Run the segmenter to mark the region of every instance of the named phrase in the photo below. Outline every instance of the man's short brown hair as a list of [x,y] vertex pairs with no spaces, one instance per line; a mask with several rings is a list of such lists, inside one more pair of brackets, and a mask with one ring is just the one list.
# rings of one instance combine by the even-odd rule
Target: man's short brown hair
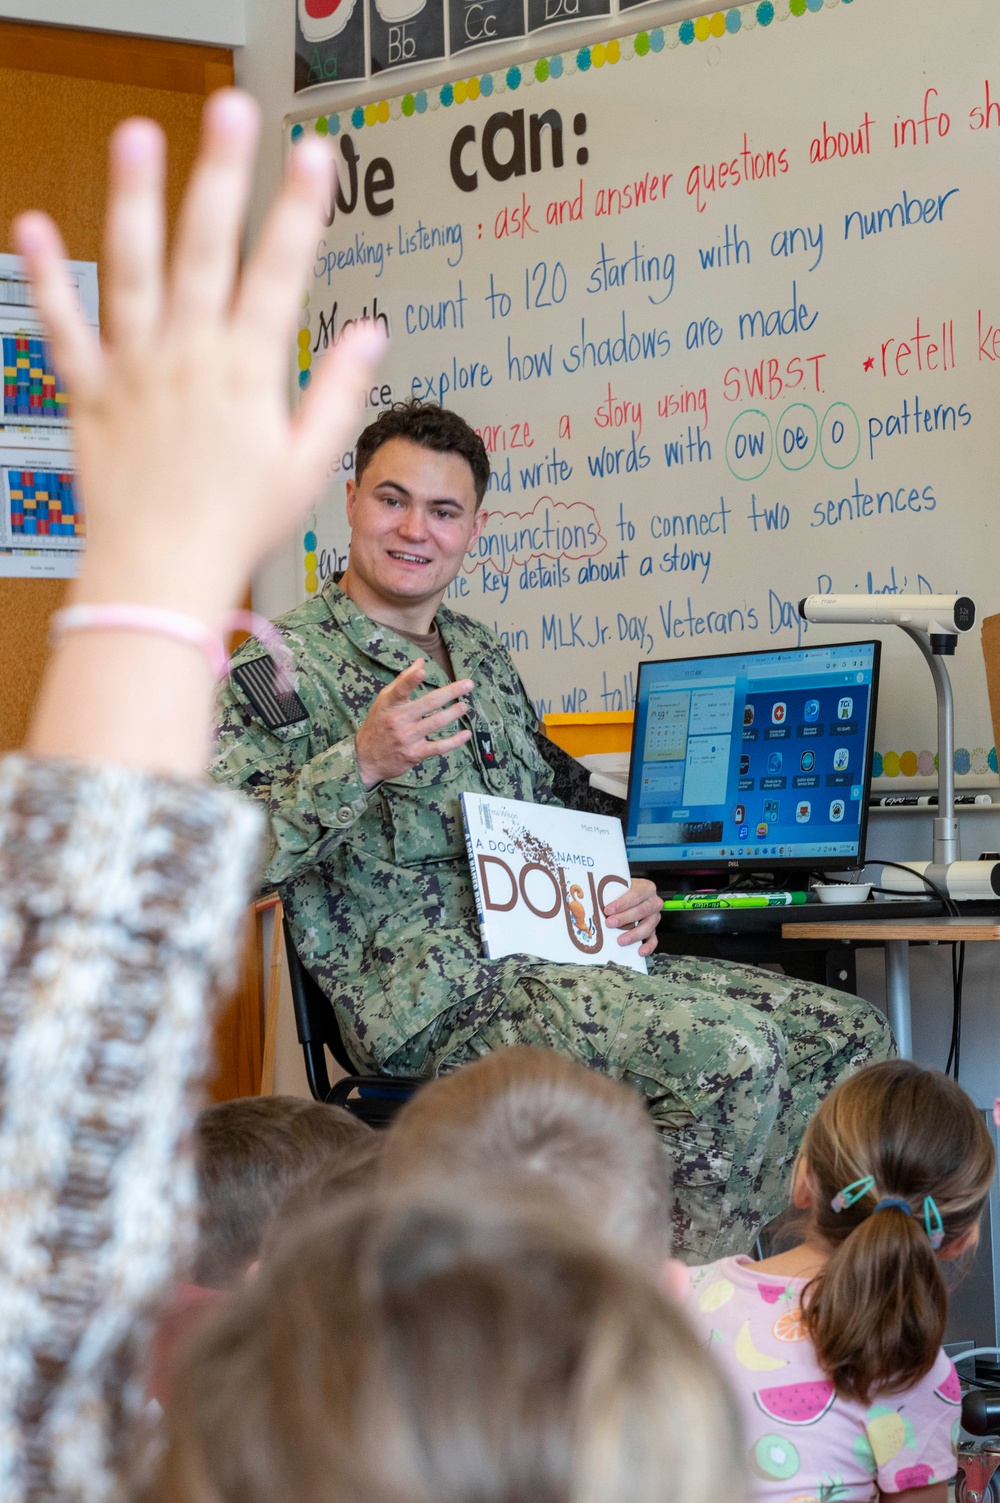
[[201,1113],[195,1127],[195,1154],[198,1189],[198,1239],[194,1271],[195,1282],[206,1287],[226,1289],[238,1282],[249,1263],[257,1257],[264,1231],[293,1185],[325,1164],[356,1154],[359,1146],[375,1142],[375,1131],[341,1108],[295,1097],[272,1096],[242,1098],[213,1105]]
[[483,440],[458,413],[434,404],[411,400],[396,403],[381,412],[378,417],[363,430],[355,446],[355,480],[359,481],[378,449],[392,439],[400,438],[436,452],[458,455],[468,463],[473,476],[477,510],[485,496],[490,476],[490,463]]
[[612,1244],[660,1263],[670,1252],[670,1197],[668,1160],[641,1094],[550,1049],[519,1046],[497,1050],[425,1085],[398,1113],[387,1135],[382,1164],[385,1179],[398,1182],[427,1175],[448,1181],[463,1176],[503,1176],[527,1181],[562,1194],[580,1218]]

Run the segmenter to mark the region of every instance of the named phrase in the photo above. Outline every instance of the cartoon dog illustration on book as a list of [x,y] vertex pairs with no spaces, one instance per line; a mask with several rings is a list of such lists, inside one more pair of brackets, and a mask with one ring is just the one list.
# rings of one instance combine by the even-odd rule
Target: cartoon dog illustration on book
[[578,884],[572,884],[569,889],[568,901],[566,905],[572,920],[573,927],[578,935],[583,939],[590,940],[594,937],[595,931],[593,926],[589,920],[583,903],[584,891]]
[[602,949],[604,943],[600,918],[600,901],[593,873],[588,871],[586,880],[590,890],[590,903],[585,907],[585,888],[578,883],[568,881],[563,866],[557,866],[558,884],[562,899],[562,907],[568,935],[574,946],[585,953],[596,954]]

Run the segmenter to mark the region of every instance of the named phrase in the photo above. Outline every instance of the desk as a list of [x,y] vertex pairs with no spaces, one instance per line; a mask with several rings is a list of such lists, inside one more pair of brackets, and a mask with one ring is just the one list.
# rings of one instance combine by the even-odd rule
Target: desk
[[[938,900],[916,898],[835,906],[814,903],[792,908],[672,911],[663,914],[659,928],[662,937],[676,939],[683,948],[685,938],[712,940],[717,946],[715,953],[725,956],[741,938],[756,947],[746,958],[751,962],[762,959],[782,961],[782,944],[787,944],[792,955],[808,948],[827,952],[826,976],[826,983],[853,991],[853,945],[883,945],[885,950],[887,1012],[901,1056],[912,1057],[908,950],[910,943],[1000,941],[1000,903],[965,903],[960,919],[948,918]],[[846,964],[830,963],[841,946],[851,948]]]
[[868,919],[819,919],[810,914],[809,919],[796,923],[783,922],[781,930],[782,938],[832,940],[836,942],[867,941],[884,943],[887,1009],[891,1026],[901,1057],[912,1057],[912,1040],[908,954],[910,944],[916,942],[940,942],[947,943],[1000,941],[1000,918],[979,916],[910,918],[883,917]]

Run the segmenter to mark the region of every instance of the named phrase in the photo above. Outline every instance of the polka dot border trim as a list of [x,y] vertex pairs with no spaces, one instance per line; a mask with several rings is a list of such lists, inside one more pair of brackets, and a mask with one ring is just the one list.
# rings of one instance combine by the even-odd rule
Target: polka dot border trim
[[[873,777],[910,778],[917,776],[930,776],[937,770],[938,760],[936,754],[926,749],[918,753],[912,750],[901,752],[890,750],[873,753],[872,771]],[[956,749],[954,755],[954,771],[957,776],[997,774],[1000,765],[996,746],[988,748],[981,746],[970,749],[962,747]]]
[[308,595],[314,595],[319,590],[319,581],[317,569],[317,537],[313,525],[304,534],[303,541],[305,584],[305,590]]
[[390,118],[411,118],[442,107],[451,108],[473,101],[581,72],[586,72],[662,52],[665,47],[672,48],[718,40],[761,27],[853,3],[857,0],[752,0],[749,4],[735,6],[670,26],[653,28],[624,37],[614,38],[497,71],[446,83],[438,88],[409,92],[394,100],[381,100],[341,114],[334,113],[291,126],[291,140],[299,140],[308,128],[321,135],[336,136],[343,127],[359,131],[389,122]]

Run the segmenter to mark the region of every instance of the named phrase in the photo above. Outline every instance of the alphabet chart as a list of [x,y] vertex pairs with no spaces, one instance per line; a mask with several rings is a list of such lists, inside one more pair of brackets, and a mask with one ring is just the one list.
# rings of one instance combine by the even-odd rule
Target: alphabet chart
[[[336,137],[341,175],[317,249],[297,344],[297,383],[306,388],[313,364],[354,319],[378,320],[392,346],[358,417],[358,430],[384,405],[410,395],[456,408],[481,433],[493,463],[485,526],[448,594],[447,605],[488,622],[511,649],[539,713],[632,709],[639,660],[846,640],[851,628],[806,626],[796,608],[803,595],[835,591],[968,593],[982,616],[1000,610],[997,531],[1000,412],[1000,301],[995,270],[1000,232],[1000,9],[993,0],[757,0],[678,24],[634,33],[298,124]],[[885,644],[874,772],[904,779],[934,772],[935,696],[915,647],[899,630],[874,628]],[[954,664],[958,774],[997,772],[978,630],[960,641]],[[299,555],[303,596],[315,592],[347,558],[343,489],[355,463],[351,448],[338,458]]]
[[[318,86],[364,78],[385,71],[458,54],[467,49],[507,41],[550,26],[612,14],[614,0],[297,0],[294,86],[296,93]],[[621,9],[647,0],[619,0]],[[366,9],[369,44],[366,59]]]

